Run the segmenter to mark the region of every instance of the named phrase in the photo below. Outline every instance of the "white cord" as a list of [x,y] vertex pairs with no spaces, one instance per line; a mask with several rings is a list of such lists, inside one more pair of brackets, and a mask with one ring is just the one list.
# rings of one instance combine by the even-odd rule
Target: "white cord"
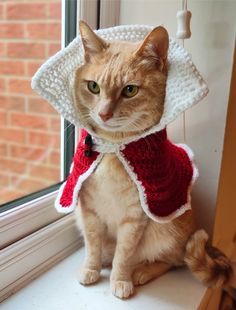
[[[186,119],[185,110],[183,113],[183,137],[185,144],[186,142]],[[182,11],[185,11],[183,10],[187,11],[187,0],[182,0]],[[184,39],[182,39],[182,45],[184,48]]]
[[[186,142],[186,115],[184,110],[183,115],[183,137],[185,144]],[[182,39],[182,45],[184,48],[184,39]]]

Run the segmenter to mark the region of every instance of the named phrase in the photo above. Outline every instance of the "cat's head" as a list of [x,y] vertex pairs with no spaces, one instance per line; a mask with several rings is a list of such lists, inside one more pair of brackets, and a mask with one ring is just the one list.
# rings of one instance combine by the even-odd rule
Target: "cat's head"
[[168,32],[162,27],[157,27],[147,35],[143,42],[110,41],[106,41],[102,39],[93,32],[86,23],[80,21],[80,31],[85,53],[85,62],[76,72],[74,92],[74,97],[80,117],[84,124],[88,124],[98,136],[111,141],[121,142],[124,138],[138,135],[159,123],[161,117],[163,113],[167,73],[167,55],[169,43]]

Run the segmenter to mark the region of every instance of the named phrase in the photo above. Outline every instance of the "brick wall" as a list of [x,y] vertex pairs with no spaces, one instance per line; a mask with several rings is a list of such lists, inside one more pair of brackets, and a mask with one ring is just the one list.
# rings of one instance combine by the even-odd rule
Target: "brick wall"
[[50,105],[41,99],[31,90],[30,83],[32,76],[40,65],[49,57],[60,49],[61,23],[61,5],[60,0],[0,0],[0,204],[49,186],[60,180],[60,119],[58,115]]

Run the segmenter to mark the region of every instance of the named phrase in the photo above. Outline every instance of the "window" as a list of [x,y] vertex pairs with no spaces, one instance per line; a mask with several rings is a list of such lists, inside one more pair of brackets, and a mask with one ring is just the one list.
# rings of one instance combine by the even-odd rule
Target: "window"
[[[52,53],[53,55],[60,47],[60,40],[58,24],[61,24],[62,40],[62,46],[66,46],[76,35],[77,15],[88,22],[92,28],[111,26],[103,24],[107,16],[116,16],[117,10],[110,9],[110,3],[105,0],[61,0],[61,9],[59,0],[6,0],[0,2],[0,122],[0,163],[0,191],[8,192],[1,201],[0,214],[0,302],[37,276],[80,247],[83,243],[76,227],[75,219],[72,214],[63,216],[54,210],[53,205],[60,183],[68,176],[74,150],[75,132],[75,127],[65,120],[60,120],[60,116],[52,110],[48,103],[43,101],[30,90],[30,79],[33,72],[29,74],[28,63],[38,62],[34,69]],[[24,192],[17,182],[9,185],[1,176],[3,171],[4,178],[17,174],[18,181],[26,182],[31,176],[36,179],[41,170],[30,174],[29,167],[40,167],[52,165],[55,174],[45,174],[45,178],[33,188]],[[7,55],[9,43],[23,43],[21,49],[23,55],[15,57]],[[8,165],[8,172],[6,173],[7,156],[11,156],[14,143],[22,147],[13,163]],[[38,58],[28,59],[26,51],[38,53],[40,44],[45,46],[45,53]],[[47,134],[48,140],[29,140],[30,131]],[[22,73],[18,72],[18,75],[8,70],[13,70],[12,64],[17,61],[23,65]],[[13,36],[13,24],[19,25],[23,32],[17,36],[6,38],[7,34]],[[35,160],[29,157],[34,147],[42,151],[42,157],[35,153]],[[6,21],[7,15],[21,13],[21,19],[15,17]],[[20,143],[18,136],[22,135],[22,130],[26,137],[26,144]],[[16,81],[10,85],[18,91],[8,92],[11,79]],[[13,122],[8,122],[12,113],[18,113]],[[9,63],[2,72],[1,60]],[[28,126],[26,121],[22,121],[19,114],[29,119]],[[15,194],[20,189],[16,196],[10,196],[9,188]],[[22,105],[25,110],[16,112],[14,108],[23,109]],[[50,29],[53,24],[57,24],[54,30]],[[15,55],[18,50],[14,49],[11,55]],[[32,113],[36,118],[28,118]],[[45,119],[47,125],[42,129]],[[109,14],[106,9],[110,10],[114,14]],[[30,31],[28,24],[33,24]],[[36,123],[38,117],[42,122]],[[61,10],[61,21],[58,19]],[[33,21],[34,15],[39,16]],[[13,132],[11,139],[9,131]],[[4,95],[9,99],[3,100]],[[52,37],[48,37],[52,30]],[[18,167],[22,162],[22,168]],[[30,32],[32,37],[28,37]]]
[[[30,84],[31,78],[42,63],[61,48],[61,29],[65,35],[63,44],[67,45],[75,36],[76,18],[75,1],[64,1],[65,15],[65,28],[61,21],[61,0],[43,0],[24,2],[26,1],[5,1],[0,4],[0,88],[0,212],[55,190],[68,173],[74,148],[74,127],[65,120],[62,131],[60,115],[44,100],[31,90]],[[64,165],[61,169],[61,160],[64,156]]]
[[30,86],[31,77],[45,60],[61,49],[61,5],[60,0],[50,0],[46,2],[42,1],[32,2],[7,1],[0,4],[3,13],[0,29],[0,44],[2,48],[0,64],[0,127],[0,205],[5,204],[11,201],[47,187],[60,181],[60,117],[52,107],[33,92]]
[[0,55],[0,80],[3,86],[0,90],[0,203],[0,249],[30,234],[62,217],[53,207],[56,192],[62,182],[68,175],[74,149],[74,126],[65,120],[61,120],[60,116],[50,105],[31,90],[30,84],[32,76],[39,66],[48,58],[70,42],[76,35],[77,0],[58,0],[16,1],[8,0],[0,3],[0,43],[4,48]]

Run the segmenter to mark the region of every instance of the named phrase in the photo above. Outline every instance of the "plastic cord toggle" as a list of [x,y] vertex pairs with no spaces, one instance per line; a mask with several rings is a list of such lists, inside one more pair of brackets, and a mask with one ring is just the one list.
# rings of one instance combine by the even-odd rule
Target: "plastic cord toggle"
[[177,28],[176,37],[179,39],[186,39],[191,37],[190,23],[191,17],[192,15],[190,11],[186,10],[182,10],[178,11],[176,16],[177,18]]

